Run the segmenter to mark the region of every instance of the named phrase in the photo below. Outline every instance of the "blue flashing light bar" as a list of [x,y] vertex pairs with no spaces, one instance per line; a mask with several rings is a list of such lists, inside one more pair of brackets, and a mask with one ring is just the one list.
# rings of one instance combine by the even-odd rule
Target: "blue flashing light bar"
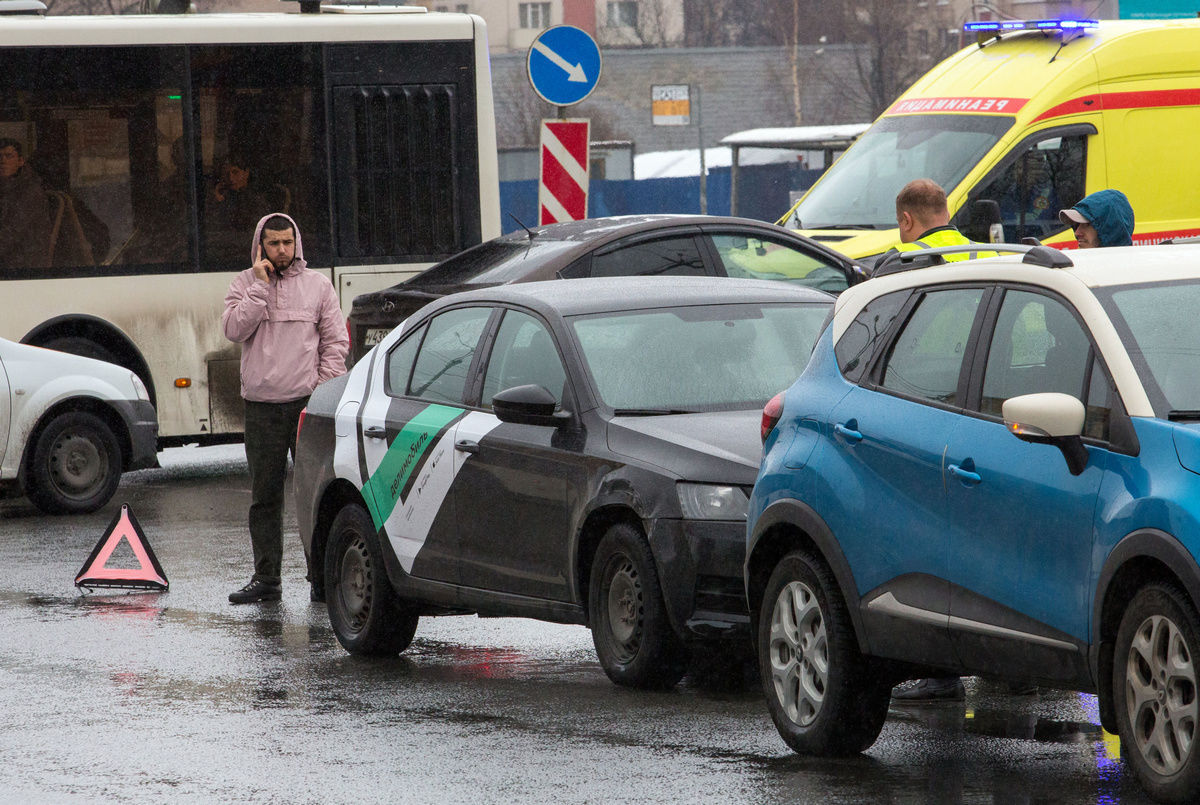
[[964,32],[981,34],[986,33],[1003,33],[1024,30],[1043,30],[1080,31],[1099,27],[1099,21],[1094,19],[1046,19],[1042,20],[971,21],[964,23],[963,28]]

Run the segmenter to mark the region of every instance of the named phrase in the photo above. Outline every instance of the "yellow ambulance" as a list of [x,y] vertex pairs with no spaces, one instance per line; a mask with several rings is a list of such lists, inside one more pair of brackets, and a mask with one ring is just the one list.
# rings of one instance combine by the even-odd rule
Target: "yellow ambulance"
[[[1200,19],[1148,21],[1049,20],[966,23],[978,41],[940,63],[900,97],[798,202],[785,218],[788,224],[856,259],[875,256],[899,242],[894,203],[897,192],[912,178],[931,177],[946,189],[954,224],[974,239],[1014,242],[1032,236],[1051,246],[1076,247],[1072,231],[1059,222],[1057,212],[1097,189],[1116,188],[1128,195],[1136,216],[1135,244],[1200,234]],[[997,211],[1003,234],[995,227]]]

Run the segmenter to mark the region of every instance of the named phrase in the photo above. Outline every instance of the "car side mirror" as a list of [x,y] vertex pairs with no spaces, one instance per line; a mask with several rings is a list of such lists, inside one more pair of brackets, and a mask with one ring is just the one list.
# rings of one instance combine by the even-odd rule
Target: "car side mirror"
[[1050,444],[1059,448],[1067,462],[1068,468],[1073,475],[1080,475],[1086,466],[1088,455],[1081,436],[1085,418],[1085,409],[1082,402],[1071,395],[1059,393],[1036,393],[1014,397],[1004,401],[1001,409],[1005,424],[1017,438],[1032,443]]
[[559,427],[570,421],[570,414],[565,411],[556,411],[557,401],[551,392],[542,386],[535,384],[529,384],[506,389],[495,394],[492,399],[492,411],[503,422],[541,426]]

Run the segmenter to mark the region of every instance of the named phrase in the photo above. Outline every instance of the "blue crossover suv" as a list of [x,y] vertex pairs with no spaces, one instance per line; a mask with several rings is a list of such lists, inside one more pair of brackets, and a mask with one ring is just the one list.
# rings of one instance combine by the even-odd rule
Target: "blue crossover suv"
[[1121,737],[1124,757],[1144,787],[1163,802],[1200,800],[1200,702],[1197,698],[1200,620],[1200,246],[1176,245],[1061,252],[1043,247],[1003,247],[1004,256],[901,271],[853,287],[840,297],[804,374],[763,410],[764,459],[749,505],[746,581],[764,688],[773,720],[785,741],[798,752],[829,755],[860,752],[875,742],[887,715],[890,687],[906,678],[971,673],[1098,694],[1103,727]]

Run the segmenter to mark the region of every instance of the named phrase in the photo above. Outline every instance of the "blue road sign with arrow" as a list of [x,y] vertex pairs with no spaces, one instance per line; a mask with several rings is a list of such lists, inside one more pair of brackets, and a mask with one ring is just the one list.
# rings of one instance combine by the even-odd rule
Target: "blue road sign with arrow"
[[534,41],[527,55],[527,69],[530,81],[536,93],[546,102],[560,106],[569,106],[580,102],[589,96],[595,88],[600,77],[602,62],[599,47],[589,34],[575,26],[560,25],[546,29]]

